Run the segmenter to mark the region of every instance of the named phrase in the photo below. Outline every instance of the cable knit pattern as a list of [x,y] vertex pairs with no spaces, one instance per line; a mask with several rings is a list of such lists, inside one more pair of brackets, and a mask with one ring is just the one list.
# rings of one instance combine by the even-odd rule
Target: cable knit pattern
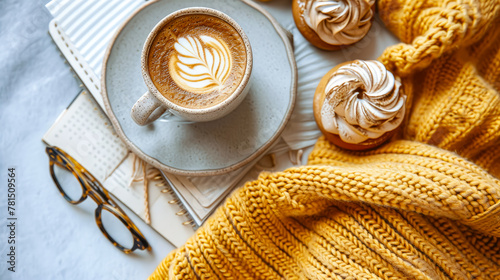
[[[500,176],[500,150],[499,146],[500,140],[500,39],[500,13],[492,20],[495,27],[482,32],[485,38],[477,42],[447,53],[436,59],[423,71],[417,72],[409,77],[403,82],[406,94],[414,95],[412,108],[406,125],[405,138],[431,144],[449,150],[454,151],[482,166],[496,176]],[[410,88],[414,93],[408,93]]]
[[[495,238],[500,237],[500,224],[494,221],[499,214],[500,181],[472,163],[451,152],[418,142],[401,140],[392,142],[376,150],[368,152],[346,152],[321,138],[309,158],[309,166],[294,168],[273,174],[262,174],[258,181],[250,182],[235,192],[204,226],[180,249],[160,265],[152,279],[165,279],[175,268],[175,279],[271,279],[437,279],[470,279],[475,276],[481,279],[498,279],[500,275],[500,247],[477,247],[473,232],[477,231]],[[493,254],[496,260],[486,256]]]
[[[400,76],[406,76],[429,65],[435,59],[439,57],[444,53],[477,42],[495,21],[500,11],[500,1],[459,0],[436,1],[437,6],[429,7],[431,1],[414,1],[429,3],[419,5],[406,0],[380,0],[378,4],[381,16],[388,28],[402,39],[403,43],[387,48],[380,59],[392,72]],[[412,21],[410,25],[402,24],[398,15],[406,16],[403,21]]]
[[394,72],[403,75],[402,84],[410,102],[401,137],[371,151],[355,152],[340,149],[321,136],[309,157],[308,165],[274,173],[262,173],[257,180],[249,182],[234,192],[185,245],[170,253],[152,275],[150,279],[464,279],[500,279],[500,170],[500,39],[499,1],[435,1],[379,0],[379,11],[384,22],[405,43],[386,49],[380,60]]

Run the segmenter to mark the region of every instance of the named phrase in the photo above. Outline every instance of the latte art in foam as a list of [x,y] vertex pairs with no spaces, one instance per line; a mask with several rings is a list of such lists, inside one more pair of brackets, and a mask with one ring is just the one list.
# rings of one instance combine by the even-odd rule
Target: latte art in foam
[[193,109],[203,109],[212,107],[231,97],[238,88],[245,74],[247,62],[247,49],[239,32],[227,22],[217,17],[201,14],[193,14],[191,15],[183,15],[173,19],[160,30],[154,39],[149,50],[148,59],[148,71],[155,88],[169,101],[181,107]]
[[218,40],[209,36],[202,35],[198,37],[188,36],[179,38],[174,45],[176,52],[173,54],[169,64],[169,71],[173,79],[179,86],[185,90],[202,94],[210,91],[219,86],[223,85],[228,77],[232,66],[232,61],[231,54],[227,45],[224,41]]

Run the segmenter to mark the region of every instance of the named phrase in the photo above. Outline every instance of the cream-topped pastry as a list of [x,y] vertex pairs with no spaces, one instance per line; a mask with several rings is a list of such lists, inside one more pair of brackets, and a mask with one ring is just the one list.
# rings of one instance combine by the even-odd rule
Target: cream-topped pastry
[[379,62],[374,60],[369,61],[357,60],[352,62],[343,64],[333,69],[322,79],[316,92],[314,108],[316,120],[324,133],[337,135],[342,142],[353,145],[364,145],[368,143],[373,144],[378,140],[388,136],[388,133],[394,131],[401,123],[405,114],[406,95],[400,90],[401,82]]
[[345,45],[352,44],[362,39],[371,27],[371,20],[373,16],[372,6],[376,2],[373,0],[318,0],[314,1],[308,1],[305,7],[304,17],[308,26],[315,31],[322,40],[329,44],[340,45]]
[[306,39],[316,46],[325,49],[335,49],[341,46],[350,45],[355,43],[362,39],[367,33],[371,26],[374,13],[375,0],[294,0],[293,11],[296,24],[299,29]]

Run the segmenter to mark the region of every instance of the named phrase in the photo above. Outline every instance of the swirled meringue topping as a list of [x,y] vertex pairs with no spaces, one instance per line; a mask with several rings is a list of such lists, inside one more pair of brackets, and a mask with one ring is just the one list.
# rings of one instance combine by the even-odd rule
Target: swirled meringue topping
[[369,61],[356,60],[349,64],[340,67],[329,79],[325,88],[325,99],[321,109],[321,122],[326,131],[338,135],[346,143],[357,144],[369,139],[376,139],[384,134],[397,128],[404,118],[406,97],[400,90],[401,82],[378,61],[373,60]]
[[306,3],[303,16],[306,23],[312,30],[314,30],[323,41],[331,45],[345,45],[352,44],[362,39],[369,30],[371,26],[371,20],[374,14],[372,8],[376,0],[310,0]]

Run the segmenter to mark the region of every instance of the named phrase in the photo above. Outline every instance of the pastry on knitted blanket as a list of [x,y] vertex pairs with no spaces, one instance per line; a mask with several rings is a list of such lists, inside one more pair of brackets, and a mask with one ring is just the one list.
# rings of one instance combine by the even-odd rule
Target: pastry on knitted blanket
[[369,151],[353,152],[340,149],[322,137],[318,140],[307,165],[271,174],[265,172],[256,180],[235,191],[185,245],[170,253],[151,275],[151,279],[461,279],[500,279],[500,122],[500,1],[434,1],[380,0],[377,5],[385,25],[404,42],[386,50],[379,60],[392,72],[400,76],[411,104],[401,138]]
[[405,115],[406,96],[401,88],[401,84],[398,77],[386,70],[383,64],[377,61],[370,61],[356,60],[340,64],[330,70],[321,80],[315,92],[313,106],[314,117],[319,128],[328,140],[341,147],[352,150],[364,150],[374,148],[389,140],[394,134],[402,122]]

